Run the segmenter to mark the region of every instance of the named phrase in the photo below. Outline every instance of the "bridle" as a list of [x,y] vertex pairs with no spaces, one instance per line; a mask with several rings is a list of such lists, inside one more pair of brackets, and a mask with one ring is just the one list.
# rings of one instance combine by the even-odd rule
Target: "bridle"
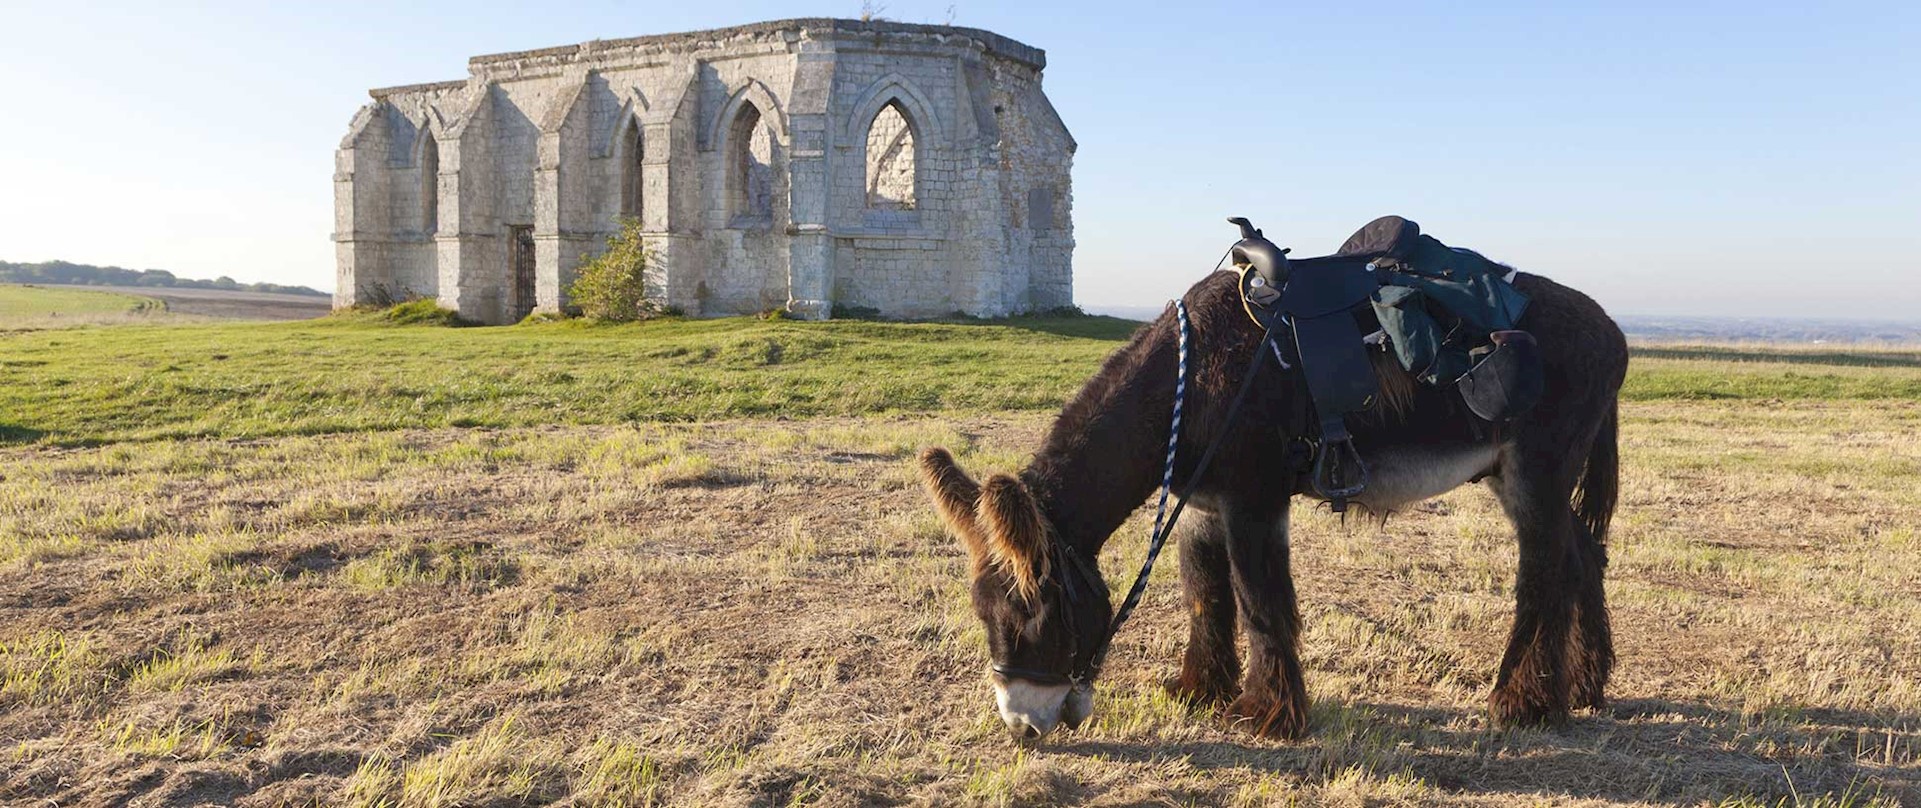
[[1288,366],[1274,341],[1283,318],[1271,318],[1219,431],[1210,443],[1170,511],[1168,501],[1181,426],[1187,377],[1190,329],[1185,303],[1178,299],[1173,302],[1179,328],[1177,379],[1171,428],[1156,519],[1143,563],[1124,601],[1083,663],[1080,652],[1079,604],[1106,585],[1095,562],[1061,540],[1049,542],[1056,568],[1062,570],[1055,585],[1061,591],[1061,606],[1067,617],[1069,634],[1074,645],[1070,658],[1076,661],[1069,674],[995,663],[990,668],[996,675],[1044,686],[1070,685],[1076,688],[1090,687],[1102,668],[1114,637],[1138,605],[1158,557],[1185,506],[1235,423],[1270,350],[1285,370]]
[[1069,658],[1076,661],[1070,674],[996,663],[990,669],[1004,679],[1016,679],[1043,686],[1073,685],[1078,687],[1091,683],[1097,673],[1104,650],[1118,624],[1113,624],[1086,663],[1080,663],[1081,606],[1093,598],[1100,596],[1104,582],[1095,563],[1065,542],[1057,540],[1050,543],[1053,566],[1062,571],[1054,585],[1060,592],[1060,608],[1067,622],[1067,629],[1072,644]]

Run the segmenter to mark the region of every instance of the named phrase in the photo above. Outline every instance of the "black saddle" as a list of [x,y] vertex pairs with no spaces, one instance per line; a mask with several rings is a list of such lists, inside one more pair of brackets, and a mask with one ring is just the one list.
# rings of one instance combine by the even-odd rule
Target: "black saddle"
[[[1371,407],[1380,390],[1364,332],[1386,324],[1376,316],[1377,295],[1384,284],[1405,285],[1413,275],[1439,273],[1444,278],[1460,254],[1480,256],[1446,246],[1422,234],[1417,223],[1394,215],[1375,219],[1353,234],[1334,255],[1292,261],[1245,218],[1231,218],[1243,235],[1229,253],[1242,272],[1241,291],[1249,314],[1272,334],[1290,332],[1293,352],[1307,389],[1313,417],[1305,420],[1319,427],[1308,484],[1338,512],[1367,486],[1368,474],[1345,425],[1345,415]],[[1501,423],[1531,408],[1541,393],[1540,358],[1531,336],[1502,323],[1490,332],[1467,337],[1488,343],[1474,352],[1471,372],[1450,378],[1471,411],[1492,423]]]
[[[1309,484],[1338,511],[1344,511],[1346,500],[1363,492],[1368,474],[1345,426],[1345,415],[1371,406],[1379,389],[1363,335],[1352,311],[1369,303],[1380,285],[1372,255],[1341,255],[1291,261],[1243,217],[1228,220],[1241,228],[1243,238],[1229,252],[1236,265],[1243,267],[1241,290],[1250,314],[1273,334],[1282,325],[1292,334],[1292,351],[1301,369],[1318,424],[1319,435]],[[1418,236],[1419,229],[1405,223]]]

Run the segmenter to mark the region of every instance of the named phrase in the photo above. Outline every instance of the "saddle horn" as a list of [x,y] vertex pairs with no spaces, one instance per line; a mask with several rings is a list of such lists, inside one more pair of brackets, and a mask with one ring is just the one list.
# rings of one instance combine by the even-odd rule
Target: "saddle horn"
[[1255,302],[1265,305],[1277,298],[1281,289],[1285,286],[1289,272],[1287,254],[1289,250],[1277,246],[1263,236],[1262,231],[1254,227],[1247,217],[1231,217],[1227,221],[1238,226],[1242,237],[1230,250],[1230,260],[1236,265],[1251,266],[1260,283],[1252,284],[1258,291],[1249,296],[1256,298]]

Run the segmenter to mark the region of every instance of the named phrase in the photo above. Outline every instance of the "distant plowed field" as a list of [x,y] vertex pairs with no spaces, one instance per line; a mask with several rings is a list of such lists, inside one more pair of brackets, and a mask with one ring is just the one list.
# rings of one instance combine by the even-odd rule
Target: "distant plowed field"
[[169,323],[214,319],[231,320],[299,320],[326,316],[331,310],[331,298],[315,296],[189,288],[34,285],[0,284],[0,330],[59,328],[76,326]]
[[[919,446],[945,444],[975,473],[1018,468],[1064,398],[1130,327],[1096,317],[970,326],[704,321],[617,327],[395,328],[360,317],[315,323],[114,328],[0,334],[0,803],[64,805],[1046,805],[1869,805],[1921,805],[1921,369],[1911,351],[1821,361],[1818,354],[1675,349],[1635,359],[1623,412],[1623,490],[1607,574],[1620,659],[1609,708],[1551,730],[1493,730],[1482,709],[1510,621],[1515,545],[1491,495],[1472,485],[1380,522],[1299,507],[1294,536],[1314,734],[1300,743],[1255,740],[1162,695],[1186,636],[1175,563],[1161,566],[1139,615],[1119,637],[1089,725],[1032,749],[1012,746],[992,707],[983,635],[966,602],[964,555],[924,504],[909,463]],[[1118,533],[1100,560],[1111,585],[1123,587],[1143,554],[1145,510]]]
[[173,313],[223,319],[258,320],[300,320],[324,316],[331,311],[331,298],[318,296],[210,289],[158,287],[154,288],[86,287],[118,292],[137,293],[162,300]]

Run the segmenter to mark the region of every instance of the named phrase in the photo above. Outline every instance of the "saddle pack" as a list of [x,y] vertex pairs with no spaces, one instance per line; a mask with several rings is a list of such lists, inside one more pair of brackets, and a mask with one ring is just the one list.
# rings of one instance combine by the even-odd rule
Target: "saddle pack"
[[1474,415],[1496,426],[1524,413],[1538,403],[1542,387],[1541,361],[1532,336],[1515,328],[1529,300],[1510,284],[1515,272],[1470,250],[1450,247],[1421,232],[1416,222],[1388,215],[1363,226],[1332,256],[1291,260],[1245,218],[1229,219],[1241,229],[1241,239],[1229,252],[1239,274],[1243,303],[1250,317],[1275,340],[1275,352],[1292,354],[1308,393],[1310,437],[1308,483],[1339,512],[1367,487],[1367,466],[1354,447],[1344,418],[1372,406],[1380,388],[1368,351],[1392,350],[1402,367],[1424,384],[1453,388]]

